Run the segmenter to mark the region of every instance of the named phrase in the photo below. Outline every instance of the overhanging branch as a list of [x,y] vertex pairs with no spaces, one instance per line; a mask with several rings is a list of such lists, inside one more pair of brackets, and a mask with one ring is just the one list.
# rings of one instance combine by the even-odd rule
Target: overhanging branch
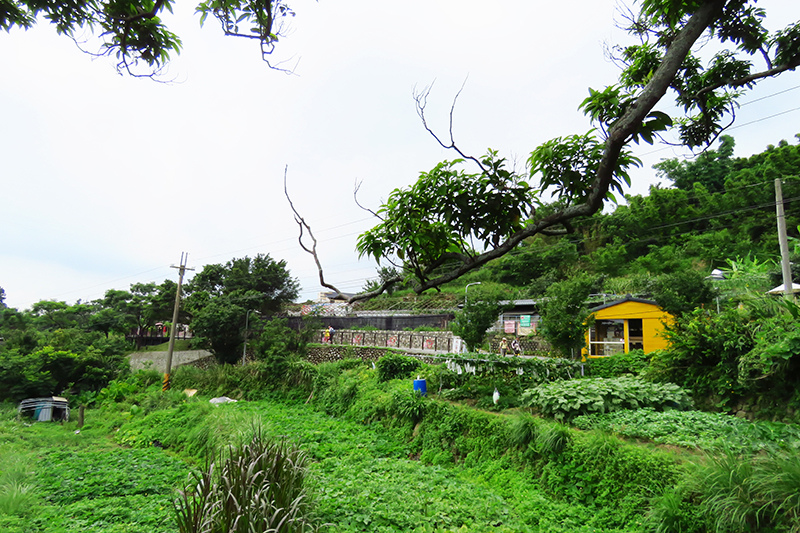
[[663,98],[682,63],[694,44],[712,23],[725,4],[726,0],[713,0],[703,4],[690,18],[680,32],[676,35],[657,70],[636,100],[609,130],[602,158],[599,164],[588,195],[583,203],[571,206],[531,224],[515,233],[497,247],[472,258],[458,267],[433,279],[422,281],[414,290],[419,293],[457,279],[468,272],[504,255],[512,250],[525,239],[539,233],[552,232],[552,228],[580,216],[588,216],[599,210],[612,182],[616,166],[623,148],[658,102]]

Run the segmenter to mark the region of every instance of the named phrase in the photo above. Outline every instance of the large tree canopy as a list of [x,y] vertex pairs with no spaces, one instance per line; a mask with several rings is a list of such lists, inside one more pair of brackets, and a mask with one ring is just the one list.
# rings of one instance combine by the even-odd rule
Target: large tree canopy
[[225,264],[208,264],[186,286],[187,293],[186,308],[191,315],[190,325],[194,332],[207,340],[210,347],[220,361],[230,363],[237,360],[244,337],[242,331],[249,320],[251,324],[258,314],[266,315],[279,311],[282,305],[297,297],[298,283],[290,274],[285,261],[275,261],[268,255],[259,254],[252,259],[248,257],[234,259]]
[[[493,150],[484,158],[469,157],[457,147],[451,130],[448,143],[425,125],[426,92],[417,96],[418,111],[426,128],[443,147],[454,150],[461,158],[439,164],[409,188],[395,189],[376,213],[380,224],[360,236],[357,246],[360,255],[390,261],[415,280],[417,293],[438,287],[510,252],[527,238],[539,234],[549,235],[570,232],[572,220],[593,214],[629,181],[629,169],[640,164],[630,151],[630,143],[653,143],[669,130],[675,129],[682,143],[691,148],[707,146],[732,123],[739,98],[759,82],[800,66],[800,22],[771,34],[763,24],[767,13],[751,0],[641,0],[639,16],[630,16],[629,32],[637,44],[613,49],[622,71],[617,83],[600,90],[591,89],[579,107],[595,125],[590,132],[553,139],[532,151],[525,172],[511,171]],[[666,95],[671,93],[678,110],[670,115],[656,108],[660,103],[667,109]],[[354,300],[368,298],[381,292],[382,287],[354,296]],[[716,51],[710,58],[704,52],[710,43]],[[399,280],[385,280],[384,287]],[[557,202],[545,204],[553,196]]]
[[[102,41],[96,54],[116,57],[119,69],[135,75],[151,75],[163,67],[173,53],[179,53],[181,46],[180,38],[167,28],[160,17],[164,10],[172,12],[172,0],[0,0],[0,29],[9,30],[14,27],[31,28],[40,17],[46,19],[56,26],[58,32],[71,38],[83,46],[77,39],[85,35],[96,35]],[[265,61],[285,30],[285,21],[295,14],[283,0],[208,0],[198,3],[196,10],[201,16],[201,25],[209,15],[217,19],[226,35],[248,38],[259,42]]]

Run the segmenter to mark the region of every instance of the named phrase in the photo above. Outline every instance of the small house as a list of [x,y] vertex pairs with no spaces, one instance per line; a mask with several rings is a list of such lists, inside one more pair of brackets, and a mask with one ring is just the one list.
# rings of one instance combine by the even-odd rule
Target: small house
[[24,399],[19,405],[18,410],[20,416],[25,416],[30,417],[37,421],[43,422],[48,421],[68,421],[70,410],[68,400],[62,397],[54,397]]
[[654,301],[636,298],[628,294],[625,298],[600,305],[591,309],[594,323],[586,333],[586,347],[583,351],[584,358],[603,357],[628,352],[635,349],[640,349],[647,353],[668,347],[667,341],[663,336],[664,327],[672,319],[672,315],[662,310]]

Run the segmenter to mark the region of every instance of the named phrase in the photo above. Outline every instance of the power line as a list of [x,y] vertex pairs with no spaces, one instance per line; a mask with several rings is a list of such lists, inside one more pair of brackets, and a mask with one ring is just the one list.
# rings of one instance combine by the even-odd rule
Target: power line
[[738,124],[727,129],[728,131],[740,128],[746,126],[761,122],[766,120],[780,116],[796,111],[800,110],[800,106],[795,108],[791,109],[778,113],[764,117],[742,124]]
[[792,87],[784,90],[749,101],[744,103],[739,106],[744,107],[748,105],[780,95],[800,88],[800,84],[796,86]]

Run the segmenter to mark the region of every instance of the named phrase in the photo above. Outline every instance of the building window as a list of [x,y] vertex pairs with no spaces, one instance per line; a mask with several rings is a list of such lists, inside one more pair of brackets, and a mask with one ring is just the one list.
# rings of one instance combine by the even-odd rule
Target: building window
[[617,354],[625,351],[625,320],[597,320],[594,325],[590,328],[590,347],[589,354],[592,356],[608,356]]

